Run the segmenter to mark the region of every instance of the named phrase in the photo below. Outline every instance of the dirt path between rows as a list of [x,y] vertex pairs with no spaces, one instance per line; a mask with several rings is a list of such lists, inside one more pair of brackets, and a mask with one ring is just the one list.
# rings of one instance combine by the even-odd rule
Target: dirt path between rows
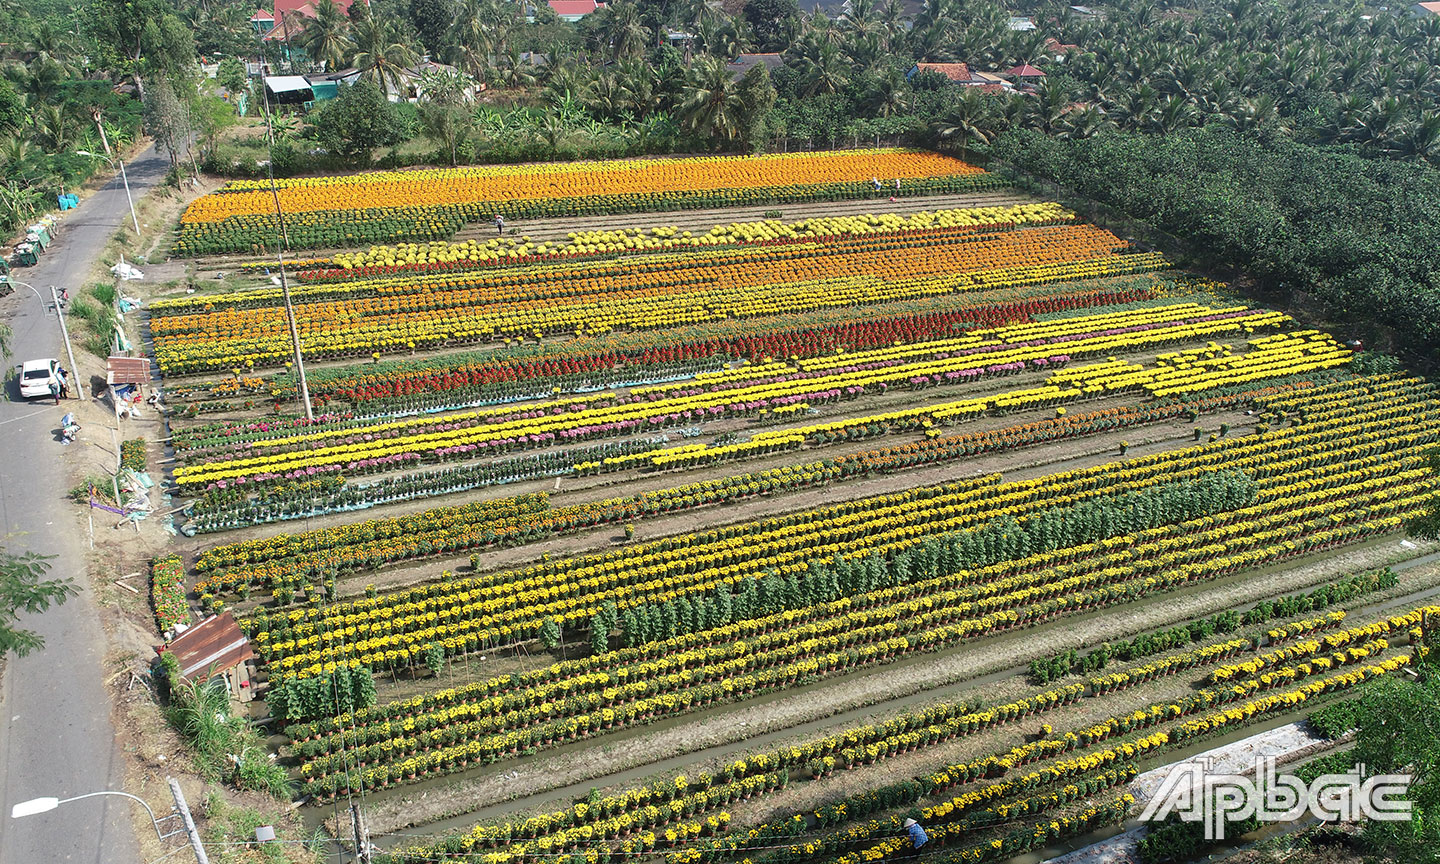
[[[1410,562],[1398,586],[1383,597],[1408,597],[1440,587],[1440,567],[1433,563],[1440,544],[1411,542],[1392,537],[1360,547],[1201,584],[1134,604],[1061,619],[1032,629],[1010,633],[784,692],[773,697],[573,745],[548,757],[491,766],[470,777],[435,781],[391,794],[370,794],[367,810],[373,830],[383,834],[419,824],[434,832],[538,808],[552,807],[586,793],[589,787],[631,784],[662,772],[699,769],[757,749],[770,749],[803,734],[807,738],[940,699],[979,695],[989,704],[1035,689],[1016,674],[1032,659],[1182,622],[1302,589],[1343,575],[1401,561]],[[886,771],[897,776],[1003,745],[1004,735],[1024,734],[1019,729],[961,739],[948,745],[886,760]],[[866,786],[865,771],[837,773],[838,782],[800,784],[773,802],[774,809],[804,809],[806,802],[832,798]],[[1086,699],[1046,719],[1061,729],[1124,710],[1115,697]],[[1118,698],[1137,704],[1152,702],[1149,686],[1125,691]],[[1350,605],[1377,608],[1376,595]],[[746,814],[746,822],[763,817],[763,813]]]

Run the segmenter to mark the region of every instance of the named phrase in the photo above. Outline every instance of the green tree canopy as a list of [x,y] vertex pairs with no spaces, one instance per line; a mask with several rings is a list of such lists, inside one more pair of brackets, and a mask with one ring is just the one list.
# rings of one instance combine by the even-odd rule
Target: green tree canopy
[[367,81],[359,81],[353,85],[341,88],[337,98],[327,103],[308,118],[314,129],[314,137],[329,152],[349,158],[366,161],[375,148],[394,145],[403,140],[405,131],[394,105],[388,101],[378,85]]
[[743,13],[744,19],[750,26],[761,51],[782,51],[787,48],[799,29],[800,15],[797,0],[747,0]]
[[1440,677],[1432,669],[1417,682],[1391,678],[1380,679],[1361,699],[1354,760],[1365,765],[1368,773],[1410,774],[1412,780],[1405,797],[1411,802],[1411,818],[1407,821],[1367,821],[1362,836],[1368,850],[1392,860],[1416,864],[1440,863],[1440,711]]
[[71,579],[42,579],[50,567],[49,558],[32,553],[17,555],[7,552],[0,552],[0,657],[11,651],[22,658],[44,646],[44,639],[32,631],[20,628],[18,622],[21,613],[36,614],[44,612],[79,592]]

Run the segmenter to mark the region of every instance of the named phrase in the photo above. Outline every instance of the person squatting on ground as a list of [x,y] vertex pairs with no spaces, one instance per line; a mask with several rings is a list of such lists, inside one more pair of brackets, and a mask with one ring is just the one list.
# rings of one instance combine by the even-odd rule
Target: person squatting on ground
[[923,848],[928,842],[929,838],[922,826],[917,823],[913,818],[907,818],[903,823],[909,839],[909,844],[900,854],[900,858],[910,860],[918,859],[923,853]]

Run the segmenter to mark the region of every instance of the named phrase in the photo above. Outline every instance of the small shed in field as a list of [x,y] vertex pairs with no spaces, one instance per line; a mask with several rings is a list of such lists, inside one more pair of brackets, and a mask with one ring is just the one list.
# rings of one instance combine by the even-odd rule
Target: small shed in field
[[187,629],[166,644],[156,648],[157,654],[172,653],[178,662],[181,674],[187,681],[210,680],[223,676],[230,690],[232,697],[244,702],[253,698],[249,663],[256,655],[248,640],[229,611],[219,615],[210,617]]

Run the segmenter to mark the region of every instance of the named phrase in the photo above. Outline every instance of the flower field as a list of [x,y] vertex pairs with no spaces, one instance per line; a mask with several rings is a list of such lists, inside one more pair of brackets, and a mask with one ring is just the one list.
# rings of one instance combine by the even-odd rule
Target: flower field
[[[161,630],[224,610],[235,612],[258,658],[257,687],[299,797],[316,804],[365,799],[388,834],[381,861],[533,860],[870,864],[904,857],[903,819],[921,819],[943,861],[998,862],[1133,816],[1132,779],[1248,726],[1284,723],[1402,669],[1425,648],[1429,583],[1360,556],[1385,547],[1434,494],[1427,453],[1440,439],[1440,392],[1420,377],[1363,372],[1335,337],[1190,273],[1051,202],[1018,199],[991,205],[837,216],[826,202],[875,196],[872,176],[910,197],[994,187],[1000,179],[949,157],[910,151],[870,151],[386,172],[280,182],[293,244],[317,249],[290,287],[316,416],[300,416],[285,308],[277,288],[194,294],[149,303],[153,355],[171,408],[163,464],[185,538],[152,563],[152,603]],[[258,252],[274,235],[269,185],[237,181],[194,202],[181,219],[178,256]],[[586,228],[544,238],[450,239],[468,221],[653,212],[645,227]],[[663,211],[786,203],[788,220],[752,217],[701,229]],[[900,704],[866,689],[933,668],[921,695]],[[557,766],[583,753],[595,790],[579,801],[553,793],[579,776]],[[668,757],[690,764],[638,782],[613,778]],[[527,771],[519,799],[505,804],[494,775]],[[747,744],[747,722],[777,736]],[[728,726],[718,744],[689,732]]]
[[[688,159],[665,159],[387,172],[278,181],[280,204],[286,213],[290,241],[300,247],[353,246],[360,242],[442,239],[451,235],[466,221],[483,221],[498,213],[516,219],[550,215],[580,215],[880,197],[871,178],[898,179],[908,194],[966,191],[1000,185],[998,179],[960,161],[926,152],[893,150],[858,151]],[[269,183],[233,180],[220,190],[191,203],[181,218],[176,254],[205,255],[220,252],[258,252],[278,235]]]

